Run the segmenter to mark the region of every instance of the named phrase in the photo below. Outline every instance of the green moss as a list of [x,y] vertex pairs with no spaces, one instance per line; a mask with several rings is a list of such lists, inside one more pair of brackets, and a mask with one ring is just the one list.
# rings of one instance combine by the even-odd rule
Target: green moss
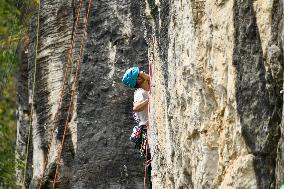
[[[35,0],[25,0],[21,1],[17,0],[0,0],[0,185],[4,185],[8,188],[16,188],[15,183],[15,152],[16,130],[16,105],[15,101],[16,97],[14,76],[18,64],[18,60],[16,50],[18,43],[23,37],[27,36],[29,26],[30,26],[31,17],[36,13],[37,1]],[[16,162],[21,165],[24,162]]]

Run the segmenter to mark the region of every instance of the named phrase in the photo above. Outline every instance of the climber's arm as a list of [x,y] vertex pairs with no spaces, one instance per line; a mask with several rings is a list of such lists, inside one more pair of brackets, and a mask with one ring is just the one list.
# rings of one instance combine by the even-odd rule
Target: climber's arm
[[146,100],[135,102],[133,104],[133,111],[136,112],[140,112],[144,110],[146,107],[147,109],[148,101],[149,101],[147,98]]

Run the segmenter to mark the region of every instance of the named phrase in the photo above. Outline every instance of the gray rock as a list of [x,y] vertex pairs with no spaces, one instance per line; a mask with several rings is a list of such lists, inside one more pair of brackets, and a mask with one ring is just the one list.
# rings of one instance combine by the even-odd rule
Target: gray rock
[[[121,85],[121,79],[124,71],[131,66],[147,67],[147,45],[143,37],[144,31],[141,14],[141,3],[137,1],[93,1],[91,8],[84,51],[81,61],[80,78],[77,83],[75,102],[71,106],[71,114],[68,120],[68,127],[63,150],[59,165],[56,187],[67,188],[143,188],[144,169],[143,165],[144,159],[139,157],[137,151],[129,140],[134,123],[132,117],[132,91]],[[83,35],[83,20],[85,16],[88,4],[84,0],[79,21],[78,28],[75,34],[74,22],[79,1],[59,1],[41,1],[39,40],[38,52],[36,68],[34,101],[32,103],[32,90],[33,84],[36,35],[36,16],[34,17],[31,30],[27,61],[22,61],[23,69],[20,72],[18,94],[18,131],[17,146],[18,159],[23,160],[25,155],[25,146],[27,138],[26,130],[28,125],[27,120],[23,124],[23,113],[28,103],[32,105],[32,147],[29,152],[28,167],[27,188],[38,188],[40,182],[43,188],[51,188],[59,153],[58,146],[62,140],[67,113],[69,106],[71,94],[75,87],[71,86],[76,69],[75,64],[79,58],[80,41]],[[62,101],[62,106],[58,108],[60,96],[60,91],[66,66],[67,54],[73,35],[77,35],[73,52],[73,61],[72,72],[67,75],[65,90]],[[46,170],[42,179],[43,168],[49,147],[50,140],[52,141]],[[20,185],[23,176],[18,167],[18,180]],[[58,119],[53,118],[59,108]],[[51,135],[54,125],[56,129],[53,136]],[[28,69],[23,68],[28,62]]]

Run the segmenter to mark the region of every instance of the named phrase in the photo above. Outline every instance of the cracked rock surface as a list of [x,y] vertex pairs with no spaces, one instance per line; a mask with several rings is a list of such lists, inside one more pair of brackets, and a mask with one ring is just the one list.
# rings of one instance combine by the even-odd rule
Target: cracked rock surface
[[147,16],[147,38],[150,45],[149,50],[153,55],[153,83],[151,110],[151,135],[150,139],[152,152],[154,154],[152,174],[153,188],[262,188],[278,188],[284,183],[283,172],[283,128],[282,119],[283,95],[279,93],[283,87],[283,2],[278,0],[272,1],[233,1],[229,0],[213,1],[189,0],[180,1],[176,0],[168,1],[144,0],[144,11]]
[[[87,1],[83,1],[78,30],[74,28],[79,0],[46,0],[41,2],[39,40],[37,66],[34,65],[36,41],[36,16],[32,23],[29,41],[22,44],[20,72],[17,77],[18,83],[17,113],[18,119],[17,157],[19,161],[25,158],[29,121],[32,117],[32,131],[26,176],[26,188],[36,188],[40,183],[52,130],[56,126],[51,145],[47,167],[42,180],[42,188],[50,188],[53,181],[58,153],[57,149],[62,139],[72,91],[76,90],[75,100],[71,105],[72,112],[67,120],[68,127],[64,145],[63,155],[60,159],[59,174],[56,184],[57,188],[134,189],[143,188],[144,159],[139,158],[129,138],[133,124],[132,111],[133,92],[122,85],[121,78],[126,69],[133,66],[138,66],[147,71],[148,61],[152,63],[153,73],[150,103],[150,124],[149,141],[152,158],[152,185],[154,189],[217,189],[278,189],[284,182],[284,158],[283,93],[279,93],[283,88],[283,1],[279,0],[216,0],[212,1],[192,0],[103,0],[93,0],[88,23],[86,40],[83,56],[79,57],[80,41],[83,35],[83,22],[87,9]],[[71,71],[68,75],[61,107],[59,107],[60,91],[66,67],[67,56],[72,38],[76,35],[72,64],[81,61],[80,77],[77,83],[77,88],[71,87],[76,69],[75,64],[71,66]],[[24,176],[19,164],[17,170],[17,180],[20,186]],[[35,95],[32,99],[32,87],[35,86]],[[59,118],[53,121],[58,108]],[[36,79],[33,83],[34,70]]]

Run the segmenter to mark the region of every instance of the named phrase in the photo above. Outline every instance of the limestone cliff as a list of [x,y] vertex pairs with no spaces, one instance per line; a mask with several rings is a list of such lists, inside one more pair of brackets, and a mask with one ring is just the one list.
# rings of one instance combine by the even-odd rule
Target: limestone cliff
[[199,0],[159,1],[149,0],[144,4],[148,20],[148,38],[151,45],[149,51],[152,52],[153,64],[152,101],[151,114],[152,120],[151,124],[152,154],[154,154],[152,178],[154,188],[270,188],[279,188],[280,184],[284,183],[283,170],[283,132],[282,114],[283,96],[280,92],[283,87],[283,1],[251,1],[229,0],[203,1]]
[[[43,187],[50,188],[53,180],[58,153],[56,149],[62,138],[66,115],[72,91],[76,91],[75,101],[72,105],[72,116],[68,119],[69,125],[62,158],[60,162],[59,177],[56,184],[57,188],[143,188],[143,159],[136,157],[136,152],[129,140],[132,126],[132,92],[121,84],[121,76],[126,69],[134,65],[140,66],[144,70],[148,70],[148,62],[152,63],[153,75],[151,86],[150,108],[151,112],[149,140],[152,157],[152,184],[154,189],[232,188],[263,189],[280,187],[284,182],[284,127],[282,121],[283,91],[283,0],[216,0],[212,1],[194,0],[116,0],[92,1],[83,56],[79,57],[80,40],[83,36],[82,30],[88,4],[85,0],[81,10],[80,23],[76,31],[75,20],[80,0],[41,0],[39,41],[37,65],[35,70],[36,17],[33,22],[28,46],[22,53],[22,63],[18,81],[18,123],[17,156],[19,160],[25,160],[29,117],[32,117],[32,137],[26,173],[18,169],[18,183],[23,183],[23,175],[27,173],[26,187],[37,188],[42,174],[52,127],[57,125],[43,182]],[[76,36],[73,61],[82,60],[79,80],[75,89],[70,87],[75,70],[69,74],[62,105],[59,109],[59,119],[54,122],[69,48],[74,35]],[[36,69],[35,94],[32,99],[33,74]]]

